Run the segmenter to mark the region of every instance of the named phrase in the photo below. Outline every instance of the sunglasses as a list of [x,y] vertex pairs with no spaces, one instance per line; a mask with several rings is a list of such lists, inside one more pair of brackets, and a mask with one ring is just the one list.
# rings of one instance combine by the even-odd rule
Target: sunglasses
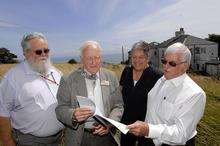
[[35,50],[35,54],[37,55],[41,55],[44,51],[44,54],[48,54],[50,50],[48,49],[37,49],[39,50]]
[[186,61],[178,63],[174,62],[175,61],[170,61],[168,62],[167,60],[163,59],[161,59],[161,63],[164,65],[166,65],[168,63],[170,66],[175,67],[178,65],[185,63],[186,63]]

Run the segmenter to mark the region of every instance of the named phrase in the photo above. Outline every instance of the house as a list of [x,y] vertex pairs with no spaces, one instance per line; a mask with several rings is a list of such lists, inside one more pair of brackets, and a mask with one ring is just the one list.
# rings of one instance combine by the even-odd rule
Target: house
[[[218,44],[207,40],[190,35],[186,34],[185,33],[183,28],[180,28],[180,30],[175,32],[175,36],[161,43],[158,43],[154,42],[150,43],[149,57],[149,64],[153,66],[162,70],[162,64],[160,60],[164,57],[164,53],[167,47],[177,42],[179,42],[185,44],[190,50],[192,55],[190,69],[193,71],[205,72],[211,75],[220,75],[220,62],[218,56]],[[128,53],[129,59],[130,61],[131,54],[130,50]]]
[[211,75],[215,75],[220,76],[220,61],[218,60],[213,60],[206,62],[206,72]]
[[[158,67],[160,62],[159,55],[158,51],[156,46],[160,43],[154,42],[149,43],[150,46],[149,51],[149,65],[156,67]],[[128,51],[128,63],[131,64],[131,51]]]
[[[177,42],[180,42],[184,44],[190,49],[192,56],[190,69],[191,69],[194,71],[206,72],[212,75],[216,74],[220,64],[218,60],[218,44],[214,42],[208,41],[204,39],[196,37],[191,35],[185,34],[184,29],[182,28],[180,28],[180,30],[175,32],[175,36],[161,43],[157,46],[159,59],[164,57],[164,52],[168,46],[169,46]],[[161,69],[163,64],[159,63],[159,66],[156,66]],[[214,61],[215,63],[212,62]]]

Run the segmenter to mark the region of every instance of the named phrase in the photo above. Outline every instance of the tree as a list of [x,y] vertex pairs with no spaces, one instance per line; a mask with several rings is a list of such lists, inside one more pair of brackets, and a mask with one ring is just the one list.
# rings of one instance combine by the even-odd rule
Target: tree
[[220,35],[214,34],[208,34],[209,36],[210,37],[205,40],[207,40],[218,43],[218,57],[220,57]]
[[17,58],[17,56],[9,51],[9,49],[3,47],[1,48],[0,49],[0,63],[17,63],[17,61],[13,59],[16,58]]
[[74,59],[71,59],[67,62],[70,64],[76,64],[78,62]]

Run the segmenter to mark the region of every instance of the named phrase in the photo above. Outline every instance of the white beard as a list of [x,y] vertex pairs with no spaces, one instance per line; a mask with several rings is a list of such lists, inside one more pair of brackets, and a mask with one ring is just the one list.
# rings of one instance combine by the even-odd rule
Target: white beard
[[46,75],[48,71],[49,68],[53,66],[52,65],[50,59],[48,58],[47,60],[36,62],[28,61],[28,62],[33,69],[35,71],[41,74]]

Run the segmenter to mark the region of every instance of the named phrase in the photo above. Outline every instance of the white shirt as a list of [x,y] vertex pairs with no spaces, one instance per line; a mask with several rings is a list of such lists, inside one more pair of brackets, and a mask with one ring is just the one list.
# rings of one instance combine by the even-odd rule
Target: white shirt
[[17,129],[23,133],[28,133],[37,136],[41,137],[48,136],[55,134],[63,128],[63,125],[57,120],[55,112],[55,108],[57,104],[56,94],[58,89],[58,85],[51,81],[55,80],[58,84],[61,77],[61,73],[54,68],[50,68],[47,76],[48,80],[40,76],[40,74],[32,70],[26,61],[19,64],[6,73],[5,78],[2,80],[0,90],[0,116],[5,117],[9,117],[13,128]]
[[200,119],[202,118],[204,111],[206,99],[206,96],[204,92],[186,73],[176,78],[169,80],[165,80],[164,76],[160,78],[152,89],[148,94],[148,100],[146,120],[149,124],[149,133],[148,137],[152,138],[156,146],[158,146],[164,143],[171,145],[184,145],[188,140],[196,135],[196,127]]
[[[87,91],[88,97],[89,98],[95,103],[96,107],[96,111],[100,114],[104,116],[105,115],[103,102],[102,97],[101,85],[100,84],[99,71],[97,74],[96,72],[97,78],[96,80],[93,80],[85,78]],[[94,119],[89,118],[86,123],[85,128],[92,128],[92,124],[94,123]]]

